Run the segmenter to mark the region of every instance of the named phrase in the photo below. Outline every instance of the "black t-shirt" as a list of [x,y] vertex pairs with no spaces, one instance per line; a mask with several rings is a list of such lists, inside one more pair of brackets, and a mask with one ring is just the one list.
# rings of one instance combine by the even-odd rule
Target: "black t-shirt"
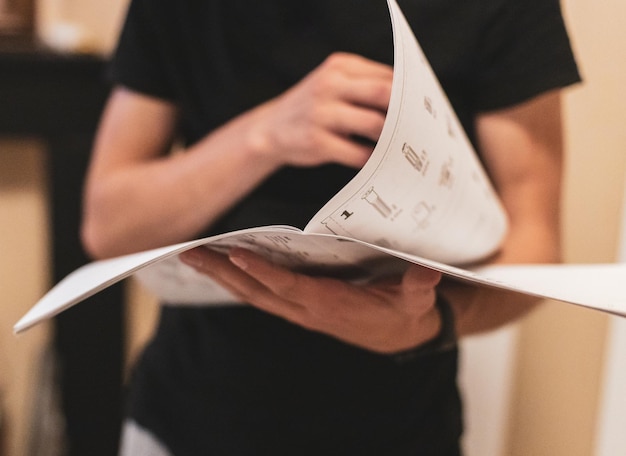
[[[382,62],[392,63],[392,44],[389,14],[384,0],[317,0],[305,4],[292,0],[251,1],[247,0],[181,0],[134,0],[112,68],[113,80],[142,92],[175,101],[182,107],[181,135],[187,143],[192,143],[239,113],[279,94],[298,81],[334,51],[354,52]],[[414,31],[470,137],[474,139],[473,118],[476,112],[511,105],[548,89],[571,83],[578,77],[564,29],[557,0],[492,0],[488,1],[438,0],[404,0],[399,3]],[[315,168],[285,168],[270,178],[255,193],[255,197],[310,205],[305,210],[277,213],[261,223],[285,223],[302,227],[311,215],[353,176],[354,170],[334,165]],[[261,224],[238,213],[212,229],[213,233]],[[255,198],[241,205],[256,206]]]
[[[137,364],[129,414],[163,441],[176,455],[357,455],[457,455],[461,432],[461,407],[456,384],[456,351],[426,356],[405,364],[352,347],[247,307],[200,309],[165,307],[156,336]],[[133,0],[110,71],[113,81],[143,93],[173,101],[181,107],[180,135],[189,145],[239,113],[285,91],[335,51],[355,52],[382,62],[392,63],[391,26],[385,0],[318,0],[304,4],[295,0]],[[507,107],[545,91],[578,81],[578,75],[562,20],[558,0],[398,0],[401,7],[470,138],[474,140],[473,119],[478,112]],[[334,164],[315,168],[283,168],[209,230],[215,232],[250,226],[283,223],[302,226],[355,172]]]

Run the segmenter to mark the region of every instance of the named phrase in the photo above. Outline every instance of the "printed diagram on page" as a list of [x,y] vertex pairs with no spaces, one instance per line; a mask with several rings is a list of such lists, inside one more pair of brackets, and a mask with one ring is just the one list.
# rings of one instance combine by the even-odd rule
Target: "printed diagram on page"
[[[396,242],[400,233],[407,242],[415,242],[424,237],[433,235],[446,213],[445,208],[454,195],[455,187],[458,183],[455,168],[454,148],[450,148],[450,152],[445,154],[429,152],[429,137],[421,137],[400,142],[393,141],[381,164],[366,186],[340,209],[321,222],[331,234],[353,237],[361,236],[360,230],[364,224],[369,231],[374,226],[380,226],[379,233],[393,233],[392,237],[382,235],[368,241],[390,248],[402,248],[404,244]],[[446,117],[437,118],[443,108],[438,108],[431,97],[425,95],[421,104],[422,121],[431,123],[429,129],[441,129],[450,142],[458,142],[458,138]]]

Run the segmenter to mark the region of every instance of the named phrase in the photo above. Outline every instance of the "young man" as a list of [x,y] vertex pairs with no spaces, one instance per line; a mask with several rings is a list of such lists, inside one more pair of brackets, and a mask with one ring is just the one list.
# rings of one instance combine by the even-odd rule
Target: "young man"
[[[113,256],[249,226],[285,223],[300,226],[365,163],[381,130],[390,93],[392,74],[391,28],[385,0],[320,0],[303,5],[291,0],[133,0],[111,69],[115,87],[104,113],[87,182],[83,234],[86,247],[96,257]],[[460,455],[461,405],[456,385],[457,351],[449,338],[497,327],[525,314],[535,303],[530,299],[442,282],[439,274],[414,266],[398,279],[359,287],[331,278],[309,277],[276,267],[245,251],[235,250],[226,256],[199,250],[186,253],[182,260],[230,289],[245,306],[184,307],[164,303],[159,328],[136,367],[122,454],[191,455],[332,455]],[[510,218],[510,231],[494,262],[554,262],[559,260],[559,194],[562,154],[559,89],[579,80],[557,0],[489,0],[466,2],[459,0],[404,0],[399,3],[492,179]],[[169,154],[175,140],[183,140],[185,153]]]

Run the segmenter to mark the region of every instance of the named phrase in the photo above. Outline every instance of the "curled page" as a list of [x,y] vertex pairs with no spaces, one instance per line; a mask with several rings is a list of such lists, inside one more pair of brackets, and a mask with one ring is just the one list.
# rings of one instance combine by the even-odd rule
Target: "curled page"
[[486,173],[402,12],[394,0],[389,0],[394,42],[394,75],[390,102],[382,133],[370,159],[354,179],[350,182],[319,211],[305,228],[305,232],[332,233],[450,264],[466,264],[486,257],[499,248],[507,229],[506,215]]

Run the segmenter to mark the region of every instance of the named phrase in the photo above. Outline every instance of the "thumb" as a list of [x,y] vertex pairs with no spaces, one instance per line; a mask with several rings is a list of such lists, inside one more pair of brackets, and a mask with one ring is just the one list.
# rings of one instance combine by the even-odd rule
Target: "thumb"
[[405,293],[413,294],[417,293],[421,294],[433,291],[440,281],[442,277],[442,273],[419,265],[411,265],[404,274],[402,281],[402,287]]

